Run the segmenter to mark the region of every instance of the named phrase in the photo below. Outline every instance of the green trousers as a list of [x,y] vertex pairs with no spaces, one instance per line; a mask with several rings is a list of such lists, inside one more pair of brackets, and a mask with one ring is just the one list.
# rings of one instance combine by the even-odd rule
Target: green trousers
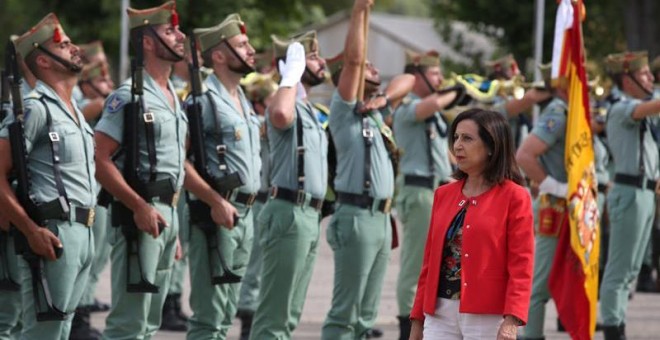
[[179,238],[182,249],[182,256],[179,260],[174,262],[168,294],[182,294],[184,281],[188,263],[188,256],[187,256],[189,240],[189,215],[187,201],[183,196],[178,202],[177,210],[179,225]]
[[629,290],[629,285],[638,276],[647,249],[655,212],[655,194],[653,190],[643,190],[627,185],[615,184],[608,196],[607,200],[610,223],[610,241],[608,249],[608,259],[600,291],[601,305],[601,314],[604,325],[611,326],[618,325],[625,321]]
[[[47,280],[52,301],[54,307],[68,314],[67,319],[63,321],[48,321],[36,322],[36,312],[46,312],[46,308],[41,308],[37,311],[33,293],[32,276],[28,264],[23,258],[19,257],[18,265],[21,281],[21,289],[23,312],[21,339],[28,340],[38,339],[43,340],[51,339],[68,340],[73,313],[77,307],[83,293],[82,287],[86,286],[94,255],[94,243],[91,229],[81,224],[73,222],[51,221],[48,225],[49,230],[56,230],[59,238],[63,245],[64,249],[61,257],[55,261],[43,261],[43,274]],[[44,301],[40,299],[41,305],[45,305]]]
[[396,206],[399,219],[403,225],[403,237],[400,256],[400,269],[397,281],[397,299],[399,316],[409,316],[412,308],[422,264],[425,245],[429,227],[434,194],[433,190],[420,187],[402,185],[397,193]]
[[[151,203],[165,219],[169,226],[156,238],[143,232],[139,232],[139,243],[140,249],[139,258],[131,255],[131,272],[127,274],[127,243],[119,227],[114,227],[109,230],[108,237],[112,247],[111,255],[112,263],[111,269],[112,279],[112,305],[110,313],[106,320],[106,327],[103,334],[103,339],[111,340],[118,339],[151,339],[160,326],[163,306],[169,287],[170,278],[176,247],[176,237],[178,233],[178,220],[176,208],[159,202]],[[127,283],[138,283],[140,270],[136,261],[140,261],[145,279],[159,287],[159,293],[127,293]]]
[[259,223],[258,217],[264,205],[262,202],[255,202],[252,208],[253,212],[254,228],[254,232],[252,248],[250,258],[248,264],[246,273],[242,280],[237,310],[253,313],[256,311],[262,278],[261,279],[262,263],[262,252],[259,243],[262,227]]
[[92,227],[92,231],[94,238],[95,253],[91,268],[88,282],[82,297],[78,306],[88,306],[94,304],[96,288],[98,281],[103,270],[109,259],[111,248],[107,238],[107,230],[111,227],[109,224],[109,210],[101,206],[97,206],[95,210],[95,220]]
[[[18,339],[21,331],[21,320],[22,314],[21,295],[20,291],[0,291],[0,340],[9,340]],[[15,283],[20,283],[18,264],[19,257],[15,254],[14,241],[13,236],[9,236],[6,241],[7,242],[5,246],[7,257],[6,259],[0,259],[0,272],[12,279]]]
[[391,250],[391,232],[390,215],[379,212],[375,209],[362,209],[354,206],[343,204],[339,204],[326,231],[328,243],[334,252],[334,260],[335,266],[332,305],[324,323],[322,331],[322,339],[327,340],[361,339],[365,337],[365,332],[373,326],[376,320],[383,282]]
[[313,271],[314,264],[316,260],[320,228],[320,213],[308,205],[308,199],[302,206],[278,199],[271,199],[266,204],[259,218],[259,223],[263,228],[259,242],[263,252],[262,283],[257,310],[253,322],[250,338],[255,340],[276,339],[280,340],[291,339],[293,331],[299,323],[308,287]]
[[[236,314],[240,287],[240,283],[212,285],[211,276],[219,276],[223,274],[222,268],[216,252],[209,253],[206,242],[206,236],[196,224],[191,225],[189,257],[191,285],[190,304],[193,314],[189,319],[187,338],[188,340],[225,339]],[[218,225],[217,240],[221,254],[226,264],[235,274],[243,276],[246,271],[253,240],[253,215],[251,210],[237,203],[236,207],[240,215],[239,223],[231,230]],[[213,273],[209,264],[209,258],[213,268]]]

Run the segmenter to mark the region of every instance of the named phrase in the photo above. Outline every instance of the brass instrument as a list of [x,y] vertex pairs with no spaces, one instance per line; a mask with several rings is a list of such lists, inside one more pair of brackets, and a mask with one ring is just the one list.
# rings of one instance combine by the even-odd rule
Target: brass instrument
[[509,80],[491,80],[485,77],[474,74],[457,75],[452,73],[449,78],[443,84],[443,88],[450,87],[459,84],[463,85],[466,89],[468,95],[474,99],[479,104],[491,105],[496,101],[497,97],[512,97],[520,100],[529,89],[547,90],[544,81],[532,82],[524,82],[523,76],[517,76]]

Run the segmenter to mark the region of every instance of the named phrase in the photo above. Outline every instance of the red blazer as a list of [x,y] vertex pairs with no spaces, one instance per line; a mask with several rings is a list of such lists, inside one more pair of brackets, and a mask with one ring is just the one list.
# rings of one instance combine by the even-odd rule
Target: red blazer
[[468,198],[462,194],[463,180],[441,186],[436,190],[422,268],[419,279],[416,296],[410,318],[424,320],[424,313],[433,315],[436,309],[437,295],[441,265],[441,259],[447,230],[452,220],[464,204],[469,204],[464,221],[461,266],[461,294],[459,311],[462,313],[512,315],[526,323],[529,306],[533,273],[534,243],[533,218],[530,195],[525,188],[507,180],[476,197]]

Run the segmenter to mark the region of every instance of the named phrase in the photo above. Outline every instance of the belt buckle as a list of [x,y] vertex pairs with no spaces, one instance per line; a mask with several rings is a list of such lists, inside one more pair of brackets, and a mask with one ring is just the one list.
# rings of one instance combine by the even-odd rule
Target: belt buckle
[[174,207],[176,207],[178,205],[178,201],[180,197],[180,192],[178,191],[173,194],[171,205]]
[[256,199],[257,194],[249,194],[246,204],[246,206],[251,207],[254,203]]
[[390,213],[391,209],[392,199],[390,198],[386,198],[388,199],[385,199],[384,207],[383,208],[383,212],[387,214],[388,213]]
[[86,225],[87,227],[91,227],[93,225],[95,218],[95,208],[90,208],[88,211],[88,215],[86,221]]
[[297,191],[296,200],[296,204],[299,205],[303,205],[305,201],[305,191],[303,190],[299,190]]

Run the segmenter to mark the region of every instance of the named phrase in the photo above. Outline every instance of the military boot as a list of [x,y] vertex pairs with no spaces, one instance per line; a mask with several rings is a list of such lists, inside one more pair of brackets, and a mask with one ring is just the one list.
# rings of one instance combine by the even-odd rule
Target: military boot
[[655,287],[656,285],[652,277],[652,267],[643,263],[637,279],[636,292],[655,292]]
[[400,335],[399,340],[408,340],[410,337],[411,326],[411,322],[410,317],[406,315],[407,316],[398,316],[399,323]]
[[187,332],[187,325],[185,321],[181,320],[178,313],[176,308],[177,304],[177,300],[176,296],[172,295],[167,295],[163,308],[162,313],[162,318],[160,328],[162,330],[172,331],[179,332]]
[[175,302],[175,310],[177,317],[183,321],[183,322],[187,322],[188,321],[188,317],[187,315],[183,313],[182,309],[181,300],[181,294],[171,294]]
[[621,338],[621,333],[620,326],[615,326],[605,325],[607,326],[603,326],[603,328],[604,340],[623,340],[626,338],[622,337]]
[[72,322],[70,334],[69,336],[69,340],[100,340],[102,335],[100,331],[92,327],[90,323],[90,312],[88,308],[84,307],[80,307],[76,309]]
[[254,312],[246,310],[237,310],[237,316],[241,321],[241,327],[240,340],[248,340],[250,337],[252,322],[253,322]]

